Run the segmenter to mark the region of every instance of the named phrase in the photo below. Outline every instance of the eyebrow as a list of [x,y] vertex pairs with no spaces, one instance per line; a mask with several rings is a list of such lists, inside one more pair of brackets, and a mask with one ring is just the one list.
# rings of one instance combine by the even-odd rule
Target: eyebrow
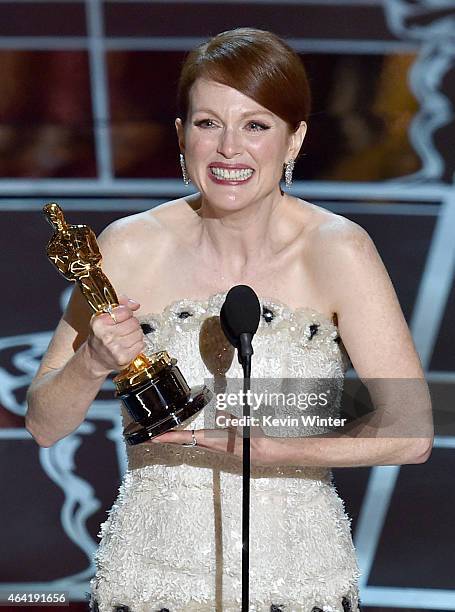
[[[260,110],[256,111],[248,111],[244,113],[242,113],[241,117],[244,118],[249,116],[262,115],[266,115],[270,117],[273,117],[273,113],[269,111],[265,110]],[[199,112],[204,112],[213,114],[218,116],[217,112],[212,109],[206,108],[203,108],[199,109],[195,109],[192,114],[195,114]]]

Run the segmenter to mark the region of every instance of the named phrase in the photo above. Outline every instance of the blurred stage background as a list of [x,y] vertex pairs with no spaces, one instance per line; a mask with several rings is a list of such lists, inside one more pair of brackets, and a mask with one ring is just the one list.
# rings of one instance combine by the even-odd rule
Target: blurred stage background
[[45,201],[59,200],[73,223],[88,223],[99,231],[112,220],[187,193],[180,176],[174,127],[176,82],[185,52],[211,35],[240,25],[269,29],[286,38],[305,59],[315,101],[292,193],[359,222],[371,235],[389,271],[430,382],[438,423],[434,452],[426,464],[335,470],[336,485],[347,506],[363,575],[361,597],[366,610],[455,610],[454,506],[455,438],[452,431],[455,376],[455,291],[453,282],[455,258],[454,117],[455,85],[455,0],[296,0],[284,2],[180,2],[75,0],[71,1],[0,1],[0,186],[2,314],[0,321],[0,443],[2,551],[0,562],[0,590],[68,590],[74,602],[85,600],[100,523],[114,500],[125,463],[117,405],[107,385],[79,430],[50,449],[40,449],[23,428],[25,393],[71,289],[46,260],[44,247],[51,233],[40,212]]

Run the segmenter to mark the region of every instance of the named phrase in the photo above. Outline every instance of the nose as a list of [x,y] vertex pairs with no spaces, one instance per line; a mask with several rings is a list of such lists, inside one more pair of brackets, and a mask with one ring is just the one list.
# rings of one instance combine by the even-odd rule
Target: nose
[[220,137],[218,144],[217,152],[227,158],[231,158],[241,153],[242,147],[241,140],[241,136],[232,128],[224,128]]

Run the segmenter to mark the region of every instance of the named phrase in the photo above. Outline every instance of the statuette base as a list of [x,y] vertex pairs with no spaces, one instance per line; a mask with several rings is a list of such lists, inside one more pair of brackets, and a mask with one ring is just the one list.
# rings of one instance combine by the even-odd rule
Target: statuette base
[[183,403],[174,407],[174,411],[170,412],[159,421],[154,420],[152,423],[144,425],[136,422],[131,423],[124,429],[124,438],[129,445],[135,445],[149,440],[173,428],[183,424],[188,419],[197,414],[211,399],[213,395],[211,391],[204,385],[193,387],[190,393],[189,397],[185,398]]

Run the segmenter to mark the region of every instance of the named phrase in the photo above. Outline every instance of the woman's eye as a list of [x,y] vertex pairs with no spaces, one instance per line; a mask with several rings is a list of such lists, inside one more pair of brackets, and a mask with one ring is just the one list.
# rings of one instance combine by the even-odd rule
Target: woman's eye
[[210,128],[215,126],[213,120],[209,119],[202,119],[204,120],[199,120],[195,122],[195,125],[199,127],[206,128]]
[[260,131],[264,130],[269,129],[268,126],[265,125],[261,123],[254,121],[250,121],[248,124],[249,129],[253,131]]

